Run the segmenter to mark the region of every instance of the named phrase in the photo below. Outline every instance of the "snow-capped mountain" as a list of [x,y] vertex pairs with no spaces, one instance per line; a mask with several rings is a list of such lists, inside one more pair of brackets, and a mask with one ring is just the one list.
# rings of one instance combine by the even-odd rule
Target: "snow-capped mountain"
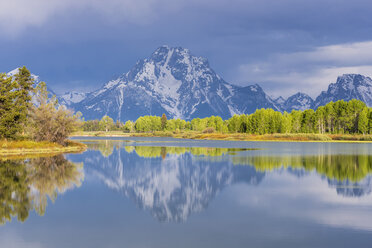
[[75,91],[70,91],[72,92],[67,92],[61,95],[58,95],[58,98],[59,100],[64,102],[66,104],[64,105],[70,106],[70,105],[78,103],[85,99],[86,95],[86,93],[79,92]]
[[212,70],[206,58],[193,56],[187,48],[162,46],[155,51],[148,59],[141,60],[128,72],[116,79],[108,82],[100,89],[91,93],[80,103],[72,105],[76,111],[81,111],[86,119],[95,119],[100,118],[104,115],[108,115],[115,119],[123,121],[130,119],[134,120],[143,115],[160,115],[164,113],[171,118],[180,118],[188,120],[197,117],[204,117],[214,115],[218,115],[224,118],[228,118],[235,114],[252,113],[258,108],[272,108],[276,110],[280,110],[275,104],[258,85],[243,87],[236,86],[228,83]]
[[358,74],[345,74],[338,77],[336,83],[330,84],[327,91],[323,91],[316,99],[313,105],[313,109],[326,104],[332,101],[343,100],[348,101],[353,99],[357,99],[366,102],[367,106],[372,107],[372,79]]
[[[296,110],[315,109],[332,101],[357,99],[365,102],[367,106],[372,107],[372,79],[358,74],[345,74],[337,78],[336,83],[330,84],[327,91],[323,91],[314,101],[311,97],[303,93],[297,93],[287,99],[280,97],[272,100],[258,84],[242,87],[228,83],[212,70],[206,58],[193,56],[187,48],[162,46],[157,49],[149,58],[138,61],[132,69],[118,78],[108,82],[99,89],[90,93],[84,93],[73,91],[58,96],[49,88],[50,95],[56,95],[60,104],[81,112],[86,120],[93,119],[99,119],[106,114],[114,119],[122,121],[135,120],[142,115],[156,115],[160,116],[164,113],[170,118],[179,118],[187,120],[194,118],[201,118],[216,115],[226,119],[235,114],[249,114],[260,108],[271,108],[280,112]],[[37,84],[41,81],[38,75],[31,74]],[[12,77],[18,72],[18,68],[6,74]]]
[[[77,103],[81,101],[86,97],[86,93],[76,92],[77,91],[67,92],[62,95],[60,95],[56,93],[49,87],[47,89],[49,94],[48,95],[49,97],[56,96],[58,100],[58,103],[67,107],[71,107],[72,104]],[[41,82],[40,76],[33,74],[31,74],[31,76],[34,81],[35,86]],[[19,68],[17,68],[7,73],[7,76],[14,76],[19,72]]]
[[349,101],[353,99],[357,99],[365,102],[367,106],[372,107],[372,79],[368,77],[358,74],[345,74],[338,77],[336,83],[332,83],[328,86],[328,90],[323,92],[314,100],[306,94],[302,93],[298,93],[292,96],[285,100],[281,96],[273,101],[281,108],[281,111],[285,111],[289,112],[293,110],[303,110],[311,108],[316,110],[319,106],[323,106],[332,101],[334,102],[340,100]]
[[307,109],[312,108],[314,100],[308,95],[307,94],[298,92],[298,93],[295,94],[291,96],[281,104],[281,108],[283,112],[284,111],[290,112],[293,110],[302,110],[302,111]]
[[[16,75],[16,73],[17,75],[19,71],[19,67],[18,67],[7,73],[6,73],[8,77],[12,77]],[[31,73],[31,76],[35,83],[36,84],[40,83],[41,81],[40,82],[40,77],[37,75]]]

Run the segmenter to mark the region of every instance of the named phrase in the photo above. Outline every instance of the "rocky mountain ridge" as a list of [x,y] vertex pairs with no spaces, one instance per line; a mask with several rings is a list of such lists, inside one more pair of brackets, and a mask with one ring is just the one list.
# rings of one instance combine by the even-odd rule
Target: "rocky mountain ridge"
[[[68,107],[81,112],[86,120],[93,119],[99,119],[106,114],[114,119],[122,121],[135,120],[140,116],[147,115],[160,115],[164,113],[170,118],[179,118],[187,120],[215,115],[221,116],[224,120],[235,114],[249,114],[260,108],[271,108],[280,112],[296,110],[315,109],[332,101],[358,99],[365,102],[368,106],[372,106],[372,79],[358,74],[345,74],[338,77],[336,82],[330,84],[327,91],[323,91],[315,100],[306,94],[299,92],[285,99],[281,97],[274,99],[267,95],[263,89],[257,84],[243,87],[228,83],[217,74],[210,66],[206,58],[194,56],[188,49],[177,47],[161,46],[148,58],[139,60],[133,68],[116,79],[109,81],[100,88],[90,93],[68,92],[57,96],[60,103]],[[11,76],[17,73],[17,68],[7,74]],[[32,75],[36,82],[40,82],[39,76]],[[51,89],[51,94],[55,94]]]

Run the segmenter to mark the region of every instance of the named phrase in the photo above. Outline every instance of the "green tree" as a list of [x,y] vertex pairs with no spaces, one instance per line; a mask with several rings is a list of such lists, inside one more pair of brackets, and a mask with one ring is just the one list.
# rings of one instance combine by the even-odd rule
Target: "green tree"
[[240,120],[240,116],[238,115],[233,115],[228,121],[228,128],[230,132],[238,132],[240,128],[241,125]]
[[100,128],[106,132],[107,132],[113,127],[114,123],[113,119],[106,115],[104,116],[103,116],[99,123]]
[[17,138],[19,134],[24,132],[24,128],[26,127],[27,123],[28,110],[31,105],[31,93],[33,89],[32,85],[34,82],[29,71],[28,71],[26,67],[21,67],[23,68],[19,68],[18,72],[13,78],[8,76],[4,74],[0,74],[0,138],[13,139]]
[[84,121],[83,126],[82,124],[83,131],[99,131],[100,129],[99,124],[99,120],[87,120],[89,121]]
[[297,110],[292,110],[291,114],[292,124],[292,133],[299,133],[301,129],[302,116],[302,112]]
[[368,108],[364,108],[360,113],[358,116],[358,121],[357,125],[358,127],[358,131],[363,134],[365,134],[369,131],[368,120]]
[[317,128],[318,132],[319,133],[323,134],[325,131],[325,122],[326,112],[324,107],[322,106],[321,106],[316,110],[314,118],[315,124],[315,128]]
[[27,124],[27,120],[29,109],[31,105],[32,96],[31,94],[33,90],[33,87],[34,81],[29,70],[24,66],[23,67],[18,69],[18,73],[14,75],[14,80],[17,84],[17,97],[15,103],[15,111],[18,112],[19,116],[18,122],[17,124],[21,126],[21,131]]
[[131,121],[129,120],[125,122],[124,127],[124,131],[127,132],[131,133],[135,131],[134,127],[134,123]]
[[291,115],[289,113],[285,112],[284,112],[281,124],[280,131],[282,133],[290,133],[291,131],[292,124],[291,123]]
[[314,110],[310,109],[306,109],[308,110],[303,111],[302,115],[301,126],[301,131],[304,133],[313,133],[314,131],[314,119],[315,115]]
[[16,137],[17,133],[21,130],[21,126],[19,125],[20,115],[16,110],[15,106],[15,102],[17,97],[17,82],[13,81],[11,77],[7,77],[5,74],[1,74],[0,77],[0,138],[13,139]]

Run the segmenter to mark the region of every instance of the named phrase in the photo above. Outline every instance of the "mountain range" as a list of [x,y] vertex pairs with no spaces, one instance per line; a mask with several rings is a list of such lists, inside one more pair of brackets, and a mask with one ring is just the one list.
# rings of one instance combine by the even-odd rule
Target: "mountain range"
[[[296,110],[315,109],[332,101],[358,99],[372,107],[372,79],[358,74],[345,74],[338,77],[336,83],[331,83],[327,91],[323,91],[314,101],[309,95],[299,92],[285,99],[281,97],[273,99],[257,84],[242,87],[227,82],[211,68],[206,58],[194,56],[188,49],[177,47],[161,46],[148,58],[140,60],[135,64],[133,68],[119,77],[104,84],[101,88],[89,93],[69,92],[57,96],[60,103],[76,111],[80,111],[86,120],[93,119],[99,119],[106,114],[114,119],[122,121],[135,120],[140,116],[147,115],[161,115],[165,113],[168,118],[181,118],[187,120],[194,118],[201,118],[216,115],[226,119],[235,114],[249,114],[260,108],[271,108],[280,112]],[[8,74],[14,74],[14,70]],[[37,80],[40,78],[34,75]]]

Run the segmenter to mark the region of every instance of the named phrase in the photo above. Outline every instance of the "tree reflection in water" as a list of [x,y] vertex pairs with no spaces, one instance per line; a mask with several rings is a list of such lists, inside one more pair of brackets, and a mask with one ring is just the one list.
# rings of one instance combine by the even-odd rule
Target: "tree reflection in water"
[[66,160],[62,154],[57,156],[38,158],[23,160],[6,160],[0,161],[0,224],[4,224],[8,221],[11,221],[12,217],[17,217],[18,221],[25,221],[28,217],[30,211],[34,210],[40,215],[44,215],[49,197],[53,203],[56,199],[58,194],[63,193],[67,190],[75,187],[79,187],[84,179],[83,164],[77,164]]
[[204,157],[210,160],[215,160],[224,155],[237,155],[230,157],[232,164],[243,166],[253,166],[257,171],[264,172],[268,172],[277,169],[302,169],[306,171],[315,171],[320,175],[326,176],[330,180],[335,180],[339,182],[349,181],[355,183],[361,181],[368,175],[372,173],[372,156],[364,154],[353,155],[351,154],[327,154],[305,155],[289,155],[285,156],[261,155],[254,155],[256,154],[242,156],[237,152],[253,150],[259,150],[252,148],[226,148],[204,147],[176,147],[170,146],[166,147],[162,146],[132,146],[120,141],[105,140],[104,142],[91,142],[87,144],[90,150],[99,150],[104,157],[108,157],[113,154],[114,149],[124,149],[127,153],[131,153],[135,152],[140,158],[153,158],[160,157],[164,159],[169,155],[180,155],[188,153],[196,157]]
[[371,193],[372,185],[372,157],[369,153],[341,154],[335,151],[324,153],[273,153],[268,149],[227,148],[205,147],[167,146],[148,146],[139,142],[105,141],[103,142],[97,141],[88,143],[89,150],[97,150],[102,153],[91,152],[84,161],[87,166],[87,172],[95,175],[111,189],[118,191],[133,200],[139,208],[148,210],[154,218],[162,222],[181,222],[186,220],[191,213],[199,212],[206,208],[211,200],[226,187],[241,183],[259,186],[268,174],[284,175],[286,174],[300,178],[314,174],[318,177],[326,180],[329,187],[336,189],[338,195],[346,197],[360,197]]

